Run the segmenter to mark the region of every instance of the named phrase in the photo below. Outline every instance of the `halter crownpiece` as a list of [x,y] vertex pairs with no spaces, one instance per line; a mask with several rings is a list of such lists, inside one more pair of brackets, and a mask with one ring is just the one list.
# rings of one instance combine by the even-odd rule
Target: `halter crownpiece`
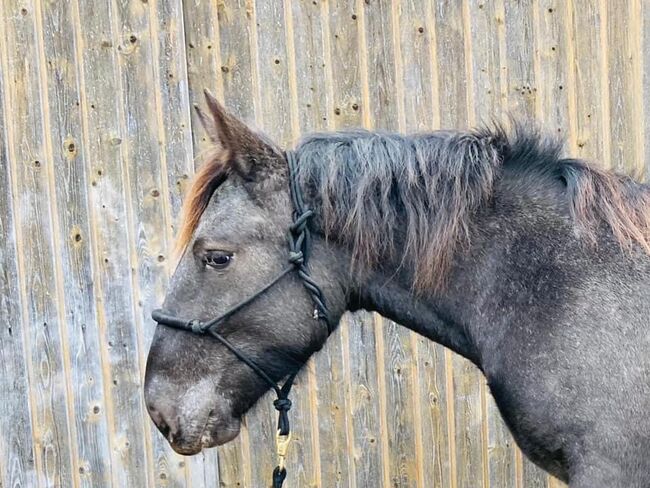
[[281,488],[286,476],[286,461],[287,451],[291,436],[288,414],[292,404],[288,397],[297,372],[290,375],[281,387],[261,368],[218,332],[216,328],[223,322],[258,298],[292,271],[297,273],[314,304],[313,318],[326,322],[328,336],[332,332],[333,327],[322,291],[316,282],[311,278],[308,267],[308,263],[311,247],[311,235],[308,225],[310,219],[314,214],[312,210],[305,207],[297,175],[297,159],[294,151],[285,151],[289,172],[289,187],[293,209],[293,221],[289,228],[288,244],[289,248],[289,265],[252,295],[232,306],[220,316],[205,322],[195,319],[185,320],[166,313],[160,309],[152,311],[152,317],[158,324],[191,332],[197,334],[209,334],[221,343],[241,361],[251,368],[261,379],[275,391],[277,398],[273,403],[278,413],[278,420],[276,440],[276,449],[278,464],[273,472],[273,488]]

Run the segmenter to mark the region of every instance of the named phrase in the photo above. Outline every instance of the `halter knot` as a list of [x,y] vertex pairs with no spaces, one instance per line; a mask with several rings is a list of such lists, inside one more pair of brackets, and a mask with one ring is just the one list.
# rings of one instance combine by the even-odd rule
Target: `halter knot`
[[304,255],[302,251],[291,251],[289,254],[289,262],[294,265],[299,266],[303,264],[304,262]]
[[292,403],[290,399],[286,398],[279,398],[275,400],[274,400],[273,404],[276,410],[280,412],[287,412],[291,409]]
[[200,320],[194,319],[189,321],[187,325],[188,327],[193,333],[198,334],[202,334],[206,331],[203,329],[203,325]]
[[295,234],[299,234],[305,230],[307,222],[314,214],[314,213],[311,209],[307,209],[301,213],[301,214],[294,218],[294,220],[290,227],[291,232]]

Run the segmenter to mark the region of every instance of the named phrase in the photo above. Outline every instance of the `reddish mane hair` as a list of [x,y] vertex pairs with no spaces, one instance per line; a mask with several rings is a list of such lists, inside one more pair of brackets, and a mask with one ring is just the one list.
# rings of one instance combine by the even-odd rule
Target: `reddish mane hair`
[[189,243],[202,215],[206,208],[214,191],[224,182],[230,171],[229,161],[230,157],[229,151],[215,145],[204,155],[204,162],[193,178],[184,200],[181,212],[181,225],[176,244],[176,252],[179,256]]

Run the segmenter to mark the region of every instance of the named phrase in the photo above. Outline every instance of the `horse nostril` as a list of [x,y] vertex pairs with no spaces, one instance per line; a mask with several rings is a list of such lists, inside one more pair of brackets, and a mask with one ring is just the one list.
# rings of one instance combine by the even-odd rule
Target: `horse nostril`
[[149,406],[149,412],[151,417],[158,429],[164,437],[170,441],[170,443],[173,442],[173,437],[178,434],[179,422],[180,419],[171,412],[167,412],[167,415],[159,410]]
[[160,422],[156,424],[159,430],[165,438],[169,438],[170,430],[171,430],[169,426],[162,418]]

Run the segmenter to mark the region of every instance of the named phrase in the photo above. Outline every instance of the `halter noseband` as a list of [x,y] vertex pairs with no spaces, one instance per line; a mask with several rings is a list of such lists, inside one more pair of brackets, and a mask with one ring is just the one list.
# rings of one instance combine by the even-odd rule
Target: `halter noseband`
[[289,186],[293,209],[293,221],[289,228],[288,242],[289,246],[289,264],[275,277],[252,295],[231,307],[221,315],[206,322],[195,319],[187,320],[177,318],[159,309],[152,311],[152,318],[159,324],[199,334],[209,334],[221,343],[241,361],[251,368],[257,375],[275,391],[277,398],[273,403],[278,413],[278,430],[276,438],[278,465],[273,472],[273,488],[280,488],[286,477],[285,465],[287,449],[290,439],[290,428],[288,413],[291,407],[291,402],[288,397],[297,372],[290,375],[281,387],[261,368],[218,332],[216,328],[227,319],[254,301],[292,271],[296,272],[309,293],[314,304],[313,318],[324,321],[329,335],[333,329],[328,310],[321,289],[309,274],[308,263],[309,253],[311,249],[311,237],[308,225],[309,220],[313,215],[313,211],[305,207],[297,177],[297,165],[296,156],[293,151],[285,151],[289,172]]

